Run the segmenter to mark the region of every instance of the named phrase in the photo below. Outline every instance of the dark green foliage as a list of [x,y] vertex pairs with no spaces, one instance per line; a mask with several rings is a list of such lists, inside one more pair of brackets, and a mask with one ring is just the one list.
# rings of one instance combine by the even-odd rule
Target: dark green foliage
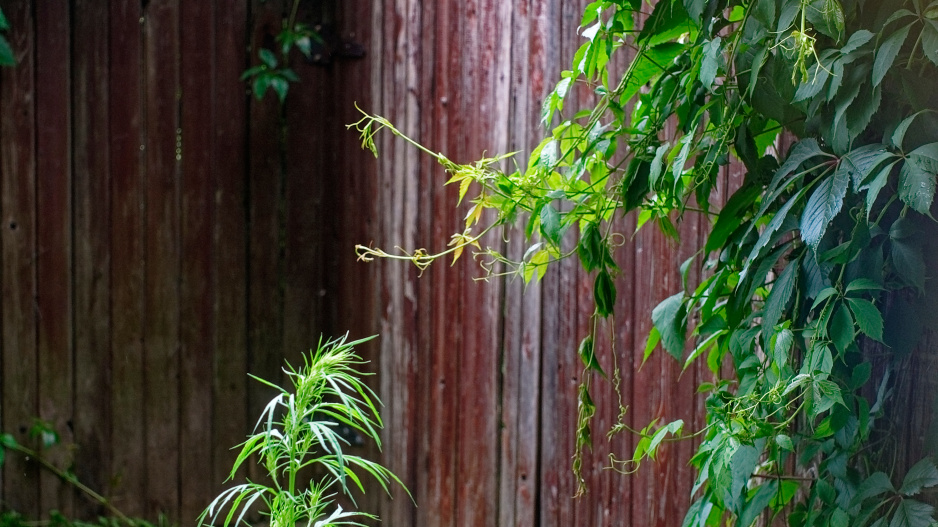
[[[938,0],[660,0],[652,3],[598,0],[588,4],[580,30],[585,40],[543,107],[543,121],[552,127],[525,168],[509,176],[491,168],[473,175],[480,190],[474,204],[500,213],[490,228],[528,214],[528,255],[514,264],[490,248],[486,253],[530,280],[556,259],[577,256],[586,272],[594,273],[595,319],[613,314],[617,272],[609,248],[626,241],[632,233],[615,233],[612,219],[634,212],[639,230],[653,223],[667,236],[679,240],[678,222],[690,212],[709,215],[713,228],[697,259],[682,266],[683,286],[654,308],[644,359],[660,346],[685,366],[705,360],[714,377],[699,388],[708,395],[706,428],[697,433],[701,445],[691,462],[699,473],[684,526],[751,525],[759,516],[785,514],[790,526],[930,526],[934,512],[917,495],[938,483],[938,466],[928,457],[904,474],[870,444],[871,436],[892,433],[882,405],[891,392],[889,360],[913,352],[925,326],[934,320],[926,259],[931,247],[924,241],[938,232],[932,215],[938,158]],[[639,435],[633,460],[613,466],[630,472],[669,435],[678,440],[683,423],[652,423],[638,431],[619,421],[610,433],[626,430]],[[719,168],[735,157],[746,167],[745,179],[724,204],[717,196]],[[588,374],[579,394],[581,405],[577,449],[589,446],[589,419],[593,413]],[[586,373],[601,371],[594,351],[596,324],[580,350]],[[570,110],[567,98],[574,89],[590,89],[596,97],[586,108]],[[606,66],[623,50],[634,58],[617,79]],[[883,367],[873,368],[863,343],[880,343]],[[371,146],[372,123],[391,126],[380,118],[367,116],[359,126]],[[685,280],[694,264],[704,278],[696,287]],[[794,142],[787,150],[775,146],[782,131]],[[573,251],[563,243],[571,231],[580,234]]]

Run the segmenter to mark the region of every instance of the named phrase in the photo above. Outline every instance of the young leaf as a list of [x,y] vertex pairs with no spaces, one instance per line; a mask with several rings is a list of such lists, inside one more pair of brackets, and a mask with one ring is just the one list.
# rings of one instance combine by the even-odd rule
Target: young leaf
[[876,50],[872,72],[873,86],[878,86],[882,81],[886,74],[892,66],[910,31],[911,23],[895,32],[885,39]]
[[901,486],[898,492],[906,496],[912,496],[918,494],[923,489],[933,487],[938,485],[938,468],[930,458],[924,458],[914,465],[908,472],[904,478]]

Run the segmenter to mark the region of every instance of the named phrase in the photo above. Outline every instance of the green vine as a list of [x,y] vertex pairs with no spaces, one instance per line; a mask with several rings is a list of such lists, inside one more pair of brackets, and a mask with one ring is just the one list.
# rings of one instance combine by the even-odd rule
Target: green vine
[[[629,432],[639,437],[632,459],[609,458],[613,469],[632,473],[665,442],[695,438],[701,444],[691,462],[698,472],[684,526],[752,525],[759,517],[785,517],[789,525],[927,527],[934,523],[934,510],[920,495],[938,484],[938,468],[929,456],[909,468],[899,466],[887,445],[895,426],[883,413],[892,389],[892,364],[914,352],[925,325],[936,320],[934,281],[928,279],[926,238],[936,232],[932,209],[938,171],[938,89],[938,0],[660,0],[649,7],[638,0],[599,0],[588,4],[579,29],[584,41],[544,104],[542,117],[550,132],[533,151],[523,169],[504,173],[493,158],[462,167],[404,138],[441,162],[463,197],[476,188],[465,232],[455,238],[459,250],[482,240],[468,231],[484,218],[494,218],[479,231],[524,222],[526,253],[516,262],[488,247],[477,251],[528,281],[540,279],[555,261],[574,256],[594,278],[595,321],[613,316],[619,269],[612,252],[632,234],[617,232],[615,219],[634,211],[638,230],[650,224],[679,241],[678,223],[689,214],[705,214],[713,223],[705,245],[681,267],[685,287],[654,308],[644,359],[660,348],[687,367],[704,361],[713,377],[698,388],[707,394],[705,428],[685,434],[683,421],[650,424],[639,431],[624,424],[625,407],[620,395],[620,417],[609,433]],[[607,377],[592,349],[599,336],[595,322],[578,349],[587,373],[578,394],[577,450],[572,468],[583,489],[581,452],[591,444],[591,376]],[[721,168],[735,158],[745,166],[745,178],[724,203],[716,194]],[[386,119],[366,114],[355,126],[372,152],[374,134],[383,127],[403,137]],[[451,250],[433,255],[424,250],[403,253],[422,269]],[[592,104],[575,112],[566,111],[573,92],[592,93]],[[620,52],[632,58],[620,77],[609,66]],[[382,250],[358,247],[363,259],[389,255]],[[699,284],[686,283],[692,267],[704,277]],[[782,152],[780,137],[790,138],[794,145]],[[614,364],[612,382],[618,388],[619,368]]]

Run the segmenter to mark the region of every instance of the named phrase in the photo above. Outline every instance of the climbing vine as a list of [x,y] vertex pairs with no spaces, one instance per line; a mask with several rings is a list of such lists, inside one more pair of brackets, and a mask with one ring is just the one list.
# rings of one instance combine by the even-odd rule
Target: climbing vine
[[[394,256],[372,247],[358,247],[360,256],[406,258],[423,268],[444,255],[458,257],[466,247],[528,281],[540,279],[554,261],[576,257],[594,278],[595,319],[612,316],[619,268],[612,251],[632,234],[617,232],[614,219],[635,211],[638,229],[652,225],[679,241],[678,223],[689,213],[704,213],[713,221],[707,241],[681,271],[697,266],[705,278],[665,299],[650,314],[653,324],[643,356],[662,349],[684,365],[704,361],[713,377],[698,388],[707,394],[705,428],[686,434],[683,422],[655,423],[633,431],[621,419],[609,433],[629,431],[640,436],[632,459],[614,463],[622,471],[634,470],[666,440],[694,437],[701,443],[691,462],[698,472],[684,526],[752,525],[761,515],[786,516],[789,525],[924,527],[934,524],[934,510],[920,494],[938,485],[938,468],[929,456],[903,471],[883,444],[893,425],[883,412],[891,391],[892,361],[914,353],[924,326],[936,320],[934,281],[927,279],[928,236],[936,233],[932,210],[938,161],[938,0],[660,0],[649,5],[637,0],[600,0],[588,4],[579,30],[584,41],[543,106],[543,121],[549,131],[520,170],[504,173],[497,157],[462,166],[430,151],[472,205],[463,232],[455,234],[450,249],[434,255],[422,250]],[[526,252],[518,262],[479,244],[485,231],[520,222],[524,225]],[[579,476],[579,452],[588,446],[593,405],[587,376],[579,392],[579,424],[574,472]],[[383,128],[424,149],[382,117],[365,114],[356,126],[366,147],[376,152],[373,136]],[[747,173],[726,202],[716,196],[721,167],[739,160]],[[577,349],[588,373],[605,375],[594,352],[595,328]],[[585,108],[571,108],[576,90],[589,90],[594,96]],[[627,68],[616,68],[620,53],[629,56]],[[618,387],[617,367],[609,378]]]

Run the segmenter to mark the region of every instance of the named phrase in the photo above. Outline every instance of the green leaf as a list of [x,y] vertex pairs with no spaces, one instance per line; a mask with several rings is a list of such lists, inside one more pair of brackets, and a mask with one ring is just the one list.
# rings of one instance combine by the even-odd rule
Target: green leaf
[[789,357],[794,341],[794,335],[792,331],[786,328],[778,332],[775,337],[774,346],[772,350],[774,359],[777,365],[781,369],[788,365]]
[[875,472],[860,484],[853,499],[853,503],[858,505],[868,498],[875,497],[888,492],[894,492],[895,490],[888,476],[883,472]]
[[860,331],[876,341],[882,341],[883,329],[883,317],[879,310],[873,303],[868,300],[847,297],[846,300],[853,314]]
[[594,283],[594,298],[598,314],[603,317],[607,317],[613,313],[616,299],[616,290],[614,282],[608,272],[604,269],[598,273]]
[[921,146],[909,153],[900,171],[899,186],[899,196],[909,207],[925,215],[929,215],[930,207],[933,200],[936,188],[936,174],[938,174],[938,143],[931,143]]
[[733,454],[730,465],[731,473],[731,483],[724,500],[729,508],[736,511],[741,511],[744,504],[741,494],[759,462],[761,452],[752,445],[741,445]]
[[835,347],[842,354],[855,338],[855,334],[854,321],[852,316],[845,304],[839,304],[833,313],[830,323],[829,332],[829,336]]
[[705,89],[710,90],[716,77],[717,72],[722,63],[722,39],[718,36],[705,43],[702,50],[703,54],[700,70],[700,81]]
[[914,120],[919,116],[927,112],[934,111],[929,109],[923,109],[903,119],[896,128],[890,138],[892,146],[901,149],[903,144],[905,135]]
[[548,203],[541,208],[540,215],[540,232],[545,239],[555,246],[559,246],[561,239],[561,222],[559,212]]
[[912,496],[918,494],[923,489],[933,487],[938,485],[938,468],[930,458],[924,458],[914,465],[908,472],[904,478],[901,486],[898,492],[906,496]]
[[846,171],[836,171],[833,175],[825,178],[812,195],[807,204],[801,220],[801,236],[804,242],[816,250],[831,221],[841,210],[848,186],[849,177]]
[[268,68],[273,69],[277,67],[278,62],[275,54],[267,48],[262,48],[258,51],[258,55],[261,60]]
[[8,31],[10,28],[9,22],[2,9],[0,9],[0,31]]
[[877,175],[864,186],[867,192],[866,199],[865,198],[867,220],[869,219],[869,215],[873,209],[877,198],[880,192],[885,186],[891,173],[893,168],[898,161],[893,161],[882,168]]
[[661,336],[657,328],[653,326],[650,331],[647,339],[646,344],[644,351],[642,365],[647,361],[660,341]]
[[16,60],[12,49],[8,41],[4,36],[0,35],[0,66],[9,66],[11,67],[16,65]]
[[842,157],[835,172],[841,173],[852,180],[855,188],[857,188],[869,178],[875,168],[888,159],[896,156],[890,152],[885,145],[879,144],[870,144],[850,151],[846,155]]
[[889,527],[931,527],[934,521],[932,517],[934,510],[933,506],[911,499],[903,499],[896,510]]
[[747,260],[751,262],[761,255],[763,249],[769,245],[785,222],[792,207],[802,199],[808,187],[803,187],[782,206],[775,214],[765,228],[750,252]]
[[601,367],[594,353],[594,344],[591,336],[586,336],[581,342],[578,349],[579,355],[586,368],[597,372],[604,378],[606,378],[606,374]]
[[555,166],[555,165],[559,159],[559,141],[555,140],[549,140],[543,147],[540,153],[539,164],[544,167],[549,169]]
[[[672,62],[678,56],[686,50],[687,44],[672,42],[658,45],[639,54],[630,66],[628,81],[619,100],[626,101],[631,100],[634,95],[645,85],[661,74]],[[657,6],[663,6],[669,2],[661,2]]]
[[765,305],[762,322],[764,335],[771,335],[774,327],[780,319],[790,300],[798,275],[800,264],[800,258],[798,258],[788,264],[773,285]]
[[873,86],[878,86],[882,81],[886,74],[892,66],[910,31],[911,23],[898,30],[885,39],[876,50],[872,72]]
[[748,500],[743,509],[736,525],[739,527],[750,527],[756,520],[767,508],[778,493],[779,480],[771,480],[761,485],[760,485],[754,495]]
[[787,435],[783,434],[779,434],[775,436],[775,440],[779,447],[785,450],[790,451],[794,451],[794,445],[792,439]]
[[685,344],[684,307],[683,301],[685,293],[681,292],[666,299],[653,309],[652,320],[661,337],[662,345],[668,353],[678,360],[682,358]]
[[924,26],[921,37],[922,48],[925,54],[934,64],[938,65],[938,31],[933,20],[927,20]]

